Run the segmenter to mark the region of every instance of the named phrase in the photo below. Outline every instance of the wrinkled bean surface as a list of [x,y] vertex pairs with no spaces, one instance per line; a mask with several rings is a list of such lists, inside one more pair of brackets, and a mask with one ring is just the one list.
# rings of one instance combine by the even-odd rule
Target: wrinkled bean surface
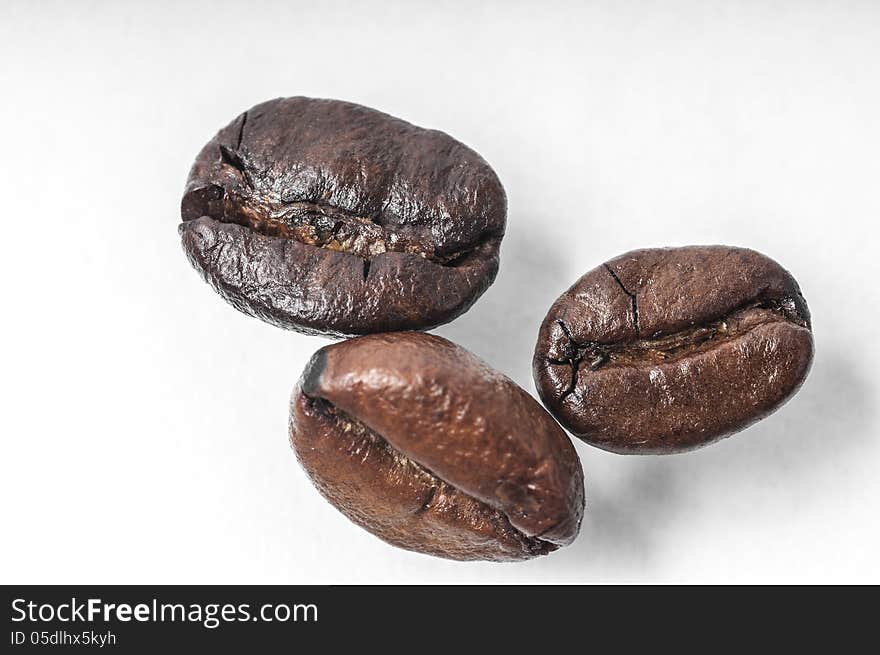
[[291,400],[290,438],[297,457],[320,492],[349,519],[395,546],[458,560],[521,560],[548,553],[571,542],[578,532],[584,505],[583,476],[578,458],[568,438],[546,411],[517,385],[462,348],[440,337],[414,332],[365,336],[325,347],[316,353],[304,372]]
[[420,128],[386,114],[347,102],[299,97],[273,100],[253,107],[225,127],[201,150],[191,171],[181,205],[183,246],[192,264],[221,295],[239,310],[284,328],[337,336],[433,327],[464,313],[494,280],[498,267],[499,245],[505,229],[506,196],[494,172],[478,154],[442,132]]
[[737,431],[772,412],[796,392],[808,372],[814,354],[808,307],[793,277],[773,260],[752,250],[719,246],[636,250],[616,258],[585,274],[553,304],[541,326],[533,361],[534,378],[540,395],[551,412],[572,432],[592,445],[619,453],[669,453],[700,447]]

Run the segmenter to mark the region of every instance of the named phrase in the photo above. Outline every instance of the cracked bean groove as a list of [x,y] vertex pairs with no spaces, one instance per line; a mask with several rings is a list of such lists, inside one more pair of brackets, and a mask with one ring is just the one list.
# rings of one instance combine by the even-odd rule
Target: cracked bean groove
[[703,446],[734,433],[775,411],[797,391],[809,371],[814,351],[809,311],[795,279],[775,261],[752,250],[719,246],[633,250],[586,273],[552,305],[541,327],[533,359],[533,370],[537,389],[546,406],[569,431],[592,445],[623,454],[660,454],[680,452]]

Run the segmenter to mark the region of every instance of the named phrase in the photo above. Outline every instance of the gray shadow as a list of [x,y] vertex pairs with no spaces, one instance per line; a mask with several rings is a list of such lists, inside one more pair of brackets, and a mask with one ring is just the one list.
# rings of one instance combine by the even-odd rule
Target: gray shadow
[[554,246],[549,237],[543,234],[530,234],[521,227],[528,221],[516,218],[517,229],[506,235],[502,243],[500,270],[495,282],[468,312],[450,324],[437,328],[436,332],[473,352],[531,392],[534,388],[531,375],[531,361],[540,325],[551,304],[573,282],[565,280],[565,270],[558,246]]
[[[579,539],[564,553],[555,554],[558,567],[583,569],[585,561],[636,574],[653,569],[659,553],[674,551],[676,523],[685,521],[695,493],[700,493],[700,504],[715,503],[721,512],[731,496],[759,499],[766,512],[775,504],[786,505],[793,495],[806,504],[813,497],[826,493],[847,463],[853,461],[878,434],[874,429],[875,410],[872,400],[875,392],[856,362],[842,350],[824,350],[820,342],[812,371],[801,390],[790,402],[759,423],[719,443],[694,452],[667,456],[598,456],[590,447],[579,447],[587,479],[587,510]],[[606,484],[590,484],[590,462],[601,457],[602,472]],[[614,466],[623,471],[622,475],[608,476]]]
[[[612,576],[624,572],[634,575],[651,568],[656,560],[657,547],[670,517],[675,515],[683,492],[672,468],[656,458],[637,457],[628,462],[608,462],[605,466],[606,471],[591,471],[591,454],[583,452],[587,448],[579,448],[585,473],[587,504],[580,535],[574,544],[557,555],[557,561],[548,563],[551,567],[572,568],[580,571],[585,568],[594,569],[597,574],[605,573]],[[621,476],[609,476],[607,471],[616,465],[626,469]]]

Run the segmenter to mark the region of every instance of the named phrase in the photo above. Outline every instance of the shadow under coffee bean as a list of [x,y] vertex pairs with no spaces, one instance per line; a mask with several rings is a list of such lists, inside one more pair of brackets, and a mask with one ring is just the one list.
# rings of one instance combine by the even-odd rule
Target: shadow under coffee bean
[[182,202],[180,232],[187,255],[206,280],[237,309],[279,326],[307,333],[339,336],[433,327],[449,321],[464,312],[494,282],[506,219],[506,195],[495,173],[477,153],[442,132],[420,128],[372,109],[347,102],[298,97],[273,100],[253,107],[226,126],[201,150],[192,168]]
[[365,336],[322,348],[312,357],[291,400],[290,439],[298,459],[320,492],[348,518],[391,544],[411,550],[459,560],[521,560],[545,554],[573,541],[580,527],[584,505],[583,473],[570,439],[544,409],[522,389],[464,349],[439,337],[415,331]]
[[541,326],[533,360],[534,377],[541,399],[566,428],[588,443],[618,453],[673,453],[702,446],[735,432],[773,412],[797,391],[808,372],[814,354],[808,307],[792,275],[774,261],[752,250],[717,246],[636,250],[618,257],[584,275],[553,304]]

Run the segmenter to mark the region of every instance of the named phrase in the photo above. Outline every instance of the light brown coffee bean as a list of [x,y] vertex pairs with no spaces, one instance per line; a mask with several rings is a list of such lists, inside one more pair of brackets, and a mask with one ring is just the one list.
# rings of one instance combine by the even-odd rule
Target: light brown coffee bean
[[520,387],[459,346],[437,336],[408,332],[365,336],[322,348],[310,361],[294,393],[291,405],[290,437],[296,455],[320,492],[351,520],[395,546],[458,560],[519,560],[545,554],[571,542],[578,532],[584,507],[583,476],[579,461],[567,436],[540,405]]

